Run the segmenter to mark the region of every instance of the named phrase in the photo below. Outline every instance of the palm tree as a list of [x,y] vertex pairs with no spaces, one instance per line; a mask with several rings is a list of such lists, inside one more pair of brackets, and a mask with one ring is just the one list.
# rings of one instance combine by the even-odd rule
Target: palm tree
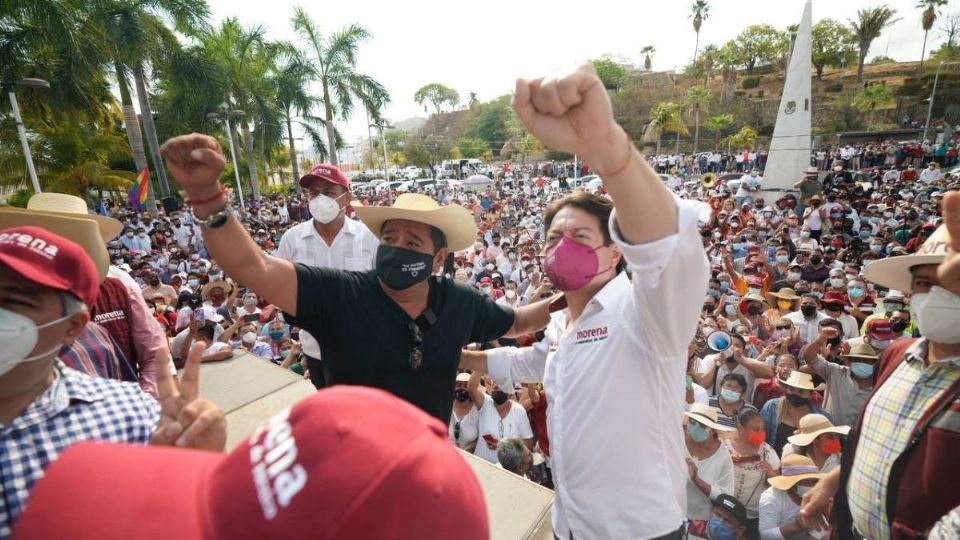
[[709,8],[709,4],[707,0],[695,0],[691,7],[691,15],[693,27],[696,34],[695,49],[693,57],[693,61],[696,61],[698,48],[699,48],[699,34],[703,21],[708,18]]
[[897,11],[884,5],[878,7],[859,10],[857,21],[849,20],[851,28],[856,36],[859,48],[857,78],[860,83],[863,79],[863,66],[871,45],[874,40],[879,37],[882,31],[899,20],[894,18]]
[[644,66],[647,71],[650,71],[652,66],[651,55],[656,51],[655,47],[651,45],[647,45],[640,50],[640,54],[645,56],[644,62]]
[[709,82],[709,78],[712,77],[713,71],[716,61],[716,56],[719,49],[713,44],[709,44],[703,49],[702,56],[702,60],[704,71],[704,87],[707,87]]
[[723,131],[733,124],[734,120],[734,116],[731,114],[722,114],[710,117],[705,121],[704,126],[705,127],[714,133],[718,140]]
[[750,126],[742,126],[738,132],[731,135],[725,139],[728,147],[728,153],[729,155],[731,146],[744,149],[753,150],[758,133],[758,132]]
[[338,161],[336,153],[337,143],[333,117],[348,118],[354,108],[354,98],[358,99],[376,118],[383,105],[389,101],[389,94],[383,86],[369,75],[359,73],[356,68],[358,45],[370,37],[369,32],[357,25],[348,26],[328,36],[323,36],[312,20],[302,8],[296,7],[292,21],[294,29],[312,48],[313,58],[310,59],[314,68],[314,78],[322,87],[321,103],[323,107],[328,146],[332,163],[337,165]]
[[687,98],[687,102],[694,107],[695,117],[695,130],[693,148],[693,154],[697,153],[698,148],[700,121],[700,112],[703,107],[709,100],[711,96],[708,90],[702,86],[694,86],[688,89]]
[[286,125],[289,150],[289,159],[292,167],[295,184],[300,177],[292,128],[295,117],[310,114],[315,98],[308,93],[307,89],[312,72],[298,51],[294,51],[288,57],[285,63],[279,66],[274,81],[277,93],[276,99]]
[[651,122],[650,127],[657,130],[657,141],[656,154],[660,153],[662,134],[668,132],[673,132],[679,134],[688,134],[688,131],[682,122],[679,103],[669,102],[659,102],[650,113]]
[[919,0],[916,7],[923,9],[921,22],[924,30],[924,37],[919,69],[922,71],[924,60],[926,45],[929,31],[935,22],[938,14],[937,8],[947,4],[949,0]]

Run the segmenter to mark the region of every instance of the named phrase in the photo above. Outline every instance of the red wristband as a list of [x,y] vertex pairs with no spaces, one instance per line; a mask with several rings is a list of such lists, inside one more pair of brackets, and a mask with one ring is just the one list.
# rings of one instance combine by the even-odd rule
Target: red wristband
[[217,194],[207,199],[197,200],[185,199],[184,203],[191,205],[200,205],[210,203],[215,201],[229,193],[226,187],[221,185],[219,190]]

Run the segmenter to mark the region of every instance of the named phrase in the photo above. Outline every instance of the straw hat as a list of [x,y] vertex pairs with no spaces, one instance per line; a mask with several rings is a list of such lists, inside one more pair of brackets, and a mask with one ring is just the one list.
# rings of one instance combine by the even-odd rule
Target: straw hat
[[36,226],[68,239],[80,245],[93,261],[97,269],[100,283],[106,278],[110,263],[110,258],[97,221],[83,217],[68,217],[64,214],[57,214],[20,209],[0,208],[0,229],[4,229],[28,225]]
[[747,314],[747,309],[750,302],[759,302],[762,304],[767,304],[766,299],[761,296],[757,294],[749,294],[744,296],[741,300],[739,304],[739,309],[742,314]]
[[781,465],[781,475],[776,477],[768,478],[769,484],[775,488],[785,491],[789,490],[800,481],[810,479],[814,479],[818,480],[824,476],[809,457],[797,454],[792,454],[783,458]]
[[826,433],[833,433],[841,435],[847,435],[850,431],[850,426],[836,426],[824,415],[815,413],[811,413],[803,416],[800,420],[797,428],[793,435],[788,437],[788,441],[795,446],[806,446],[813,442],[820,435]]
[[875,261],[867,265],[863,270],[863,274],[866,279],[886,288],[912,292],[912,278],[911,269],[916,266],[924,265],[939,264],[944,260],[951,242],[950,236],[945,224],[937,228],[914,254],[886,258]]
[[812,375],[795,370],[794,370],[786,380],[780,382],[794,388],[803,389],[812,391],[816,389],[813,383]]
[[219,288],[223,289],[224,293],[229,294],[233,289],[233,284],[223,280],[216,280],[208,283],[202,287],[201,291],[201,295],[202,299],[206,300],[209,296],[211,292],[214,288]]
[[53,214],[61,214],[65,217],[83,217],[97,222],[103,241],[107,242],[117,237],[123,228],[123,224],[118,220],[113,218],[90,213],[84,200],[79,197],[67,194],[46,192],[35,194],[27,201],[26,211],[38,211]]
[[718,414],[716,410],[710,406],[699,403],[690,404],[689,410],[684,413],[684,415],[716,431],[722,437],[727,437],[736,436],[736,429],[718,424]]
[[866,340],[862,340],[851,348],[849,353],[841,354],[842,357],[857,358],[862,358],[874,360],[878,360],[879,354],[873,347],[868,344]]
[[799,300],[801,297],[797,295],[793,289],[789,287],[783,287],[778,291],[769,294],[779,299],[786,300]]
[[472,213],[458,205],[440,206],[435,200],[427,196],[409,193],[400,195],[391,207],[353,205],[359,219],[373,232],[378,236],[385,221],[399,219],[427,224],[437,228],[445,234],[449,251],[460,251],[472,246],[476,238],[476,225]]
[[805,170],[805,174],[809,175],[814,174],[819,174],[820,170],[816,167],[809,167]]

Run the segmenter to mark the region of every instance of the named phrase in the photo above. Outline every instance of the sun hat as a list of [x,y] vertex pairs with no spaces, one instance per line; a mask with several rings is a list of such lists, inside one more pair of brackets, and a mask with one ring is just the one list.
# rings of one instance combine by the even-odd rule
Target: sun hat
[[945,258],[951,242],[950,236],[945,224],[937,228],[915,253],[877,260],[866,265],[863,271],[865,278],[878,285],[891,289],[912,292],[912,275],[911,270],[914,266],[940,264]]
[[811,458],[798,454],[790,454],[781,460],[781,473],[779,476],[768,478],[768,483],[775,488],[784,491],[788,490],[801,481],[809,479],[814,479],[818,480],[824,476],[815,465]]
[[43,228],[32,226],[0,229],[0,263],[6,265],[26,280],[47,288],[71,293],[90,307],[94,306],[99,293],[99,283],[98,270],[90,257],[86,254],[83,246]]
[[757,294],[748,294],[743,297],[740,302],[738,308],[742,314],[747,314],[750,302],[759,302],[762,304],[766,304],[767,302],[765,298]]
[[805,170],[805,174],[809,175],[812,174],[819,174],[820,170],[816,167],[809,167]]
[[166,447],[87,442],[71,446],[45,470],[13,532],[16,539],[140,539],[227,540],[263,539],[458,538],[486,540],[490,533],[483,492],[469,465],[449,442],[447,427],[407,402],[379,389],[340,386],[319,391],[265,422],[230,454]]
[[799,300],[801,297],[797,295],[793,288],[786,287],[782,287],[779,291],[771,293],[770,294],[775,297],[784,300]]
[[841,435],[847,435],[850,431],[850,426],[835,426],[826,416],[816,413],[805,414],[800,420],[794,434],[786,439],[794,446],[806,446],[813,442],[820,435],[826,433],[833,433]]
[[695,403],[690,405],[688,411],[684,412],[684,415],[716,431],[722,437],[727,437],[736,436],[736,430],[730,427],[724,426],[718,423],[718,414],[716,409],[701,403]]
[[201,296],[205,301],[209,297],[213,289],[217,288],[221,288],[226,294],[230,294],[235,286],[231,283],[223,280],[218,280],[216,281],[212,281],[203,286],[201,290]]
[[476,224],[472,214],[461,206],[452,204],[441,206],[433,199],[425,195],[407,193],[399,195],[391,207],[375,206],[355,206],[358,217],[373,232],[379,236],[383,225],[386,221],[399,219],[422,223],[435,227],[445,234],[449,251],[459,251],[472,246],[475,240]]
[[51,214],[60,214],[66,217],[83,217],[97,222],[102,239],[107,242],[117,237],[122,230],[123,226],[122,222],[111,217],[90,213],[85,202],[82,198],[73,195],[49,192],[33,194],[27,202],[26,210],[44,212]]
[[337,167],[333,165],[325,163],[321,163],[314,166],[298,180],[300,187],[305,189],[309,187],[315,179],[324,180],[343,187],[349,190],[351,186],[349,178]]
[[849,352],[840,354],[841,357],[857,358],[861,358],[875,360],[879,359],[879,353],[864,340],[859,340],[859,342],[851,347]]
[[795,388],[813,391],[816,389],[813,383],[812,375],[795,370],[794,370],[786,380],[782,380],[781,383]]

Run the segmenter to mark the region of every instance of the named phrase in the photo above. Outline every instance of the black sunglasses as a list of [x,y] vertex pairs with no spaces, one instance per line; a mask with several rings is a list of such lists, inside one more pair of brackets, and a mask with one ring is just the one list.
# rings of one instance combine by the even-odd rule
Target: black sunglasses
[[408,327],[411,333],[411,337],[413,344],[408,360],[409,366],[414,370],[418,370],[422,367],[423,353],[423,338],[421,328],[413,321],[411,321]]
[[788,330],[792,327],[788,326],[776,326],[776,329],[779,330]]

